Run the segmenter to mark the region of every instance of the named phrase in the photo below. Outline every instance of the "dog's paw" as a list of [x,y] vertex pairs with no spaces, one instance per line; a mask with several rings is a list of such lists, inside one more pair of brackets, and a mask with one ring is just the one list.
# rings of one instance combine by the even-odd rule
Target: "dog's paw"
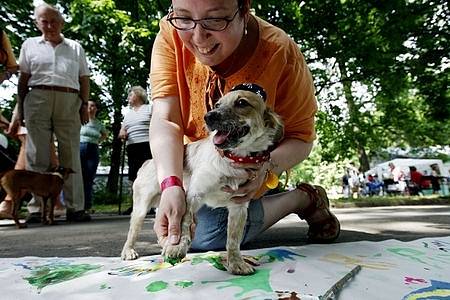
[[254,273],[255,269],[241,258],[236,258],[234,259],[230,259],[227,263],[227,271],[235,275],[249,275]]
[[186,256],[188,248],[185,244],[180,242],[180,244],[176,245],[166,245],[163,250],[162,255],[164,256],[164,260],[171,263],[172,264],[179,262]]
[[23,223],[17,222],[16,224],[16,228],[19,229],[23,229],[28,227],[28,224],[27,223]]
[[124,248],[122,251],[121,255],[121,259],[124,260],[134,260],[138,258],[139,256],[139,254],[132,248]]

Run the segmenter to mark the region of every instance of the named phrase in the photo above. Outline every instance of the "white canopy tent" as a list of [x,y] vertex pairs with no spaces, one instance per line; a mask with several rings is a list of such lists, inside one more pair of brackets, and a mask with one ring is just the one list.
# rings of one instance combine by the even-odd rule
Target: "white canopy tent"
[[436,164],[438,166],[442,176],[446,176],[446,170],[448,173],[448,169],[444,167],[443,161],[439,159],[424,159],[402,158],[398,158],[392,160],[381,163],[375,166],[366,172],[365,171],[366,176],[370,174],[373,175],[377,175],[380,180],[386,179],[391,177],[391,175],[389,167],[389,163],[392,163],[403,171],[406,176],[409,176],[409,166],[415,166],[419,172],[425,175],[431,175],[431,165]]

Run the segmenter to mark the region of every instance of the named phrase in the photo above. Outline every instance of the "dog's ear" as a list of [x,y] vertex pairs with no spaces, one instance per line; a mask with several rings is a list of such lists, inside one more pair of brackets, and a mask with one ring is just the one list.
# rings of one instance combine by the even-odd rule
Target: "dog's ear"
[[50,166],[47,170],[47,172],[60,172],[60,167],[58,166]]
[[63,168],[63,173],[68,175],[71,174],[76,173],[73,169],[69,168]]
[[264,112],[264,117],[265,127],[273,130],[274,132],[273,140],[274,144],[275,144],[281,141],[284,135],[284,125],[280,116],[274,112],[268,107],[267,107]]

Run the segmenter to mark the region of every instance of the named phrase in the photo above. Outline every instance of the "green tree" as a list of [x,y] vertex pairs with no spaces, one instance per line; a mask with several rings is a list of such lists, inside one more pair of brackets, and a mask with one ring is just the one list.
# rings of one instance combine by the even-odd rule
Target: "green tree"
[[[312,67],[318,87],[318,95],[323,109],[328,114],[320,114],[318,125],[324,158],[330,160],[340,159],[357,155],[362,169],[366,171],[369,167],[369,156],[383,147],[416,143],[417,139],[425,141],[429,144],[444,141],[437,136],[430,136],[430,130],[436,133],[443,128],[433,120],[427,112],[432,112],[430,103],[425,100],[427,91],[433,86],[422,80],[418,93],[412,89],[422,76],[412,73],[415,60],[403,59],[412,54],[407,42],[412,39],[425,40],[422,44],[428,46],[423,49],[413,47],[417,51],[429,50],[432,42],[431,36],[418,38],[417,34],[423,30],[428,31],[430,18],[441,20],[446,17],[448,22],[448,9],[446,13],[437,7],[444,5],[431,1],[423,1],[419,3],[399,0],[387,1],[343,1],[326,0],[324,1],[309,1],[300,6],[302,40],[313,62]],[[445,72],[440,83],[435,83],[435,94],[439,94],[448,104],[448,89],[443,89],[449,73]],[[433,31],[443,40],[447,40],[445,32],[440,28]],[[435,59],[436,67],[445,69],[445,60],[438,63]]]
[[122,108],[127,105],[127,88],[136,85],[147,87],[150,59],[150,50],[158,28],[158,8],[145,1],[82,0],[68,1],[71,16],[70,29],[81,43],[89,56],[93,72],[100,77],[102,81],[101,88],[96,96],[102,98],[112,118],[111,125],[111,143],[109,161],[111,167],[108,179],[107,189],[114,195],[117,191],[120,167],[122,142],[117,137],[122,121]]

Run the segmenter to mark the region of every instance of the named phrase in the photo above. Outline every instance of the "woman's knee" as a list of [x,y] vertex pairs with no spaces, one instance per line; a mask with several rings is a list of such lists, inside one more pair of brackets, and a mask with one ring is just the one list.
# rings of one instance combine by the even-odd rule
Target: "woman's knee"
[[228,212],[226,208],[218,208],[214,209],[204,206],[197,212],[196,217],[197,221],[195,234],[191,248],[195,250],[207,251],[221,249],[225,248],[227,235],[227,224]]

